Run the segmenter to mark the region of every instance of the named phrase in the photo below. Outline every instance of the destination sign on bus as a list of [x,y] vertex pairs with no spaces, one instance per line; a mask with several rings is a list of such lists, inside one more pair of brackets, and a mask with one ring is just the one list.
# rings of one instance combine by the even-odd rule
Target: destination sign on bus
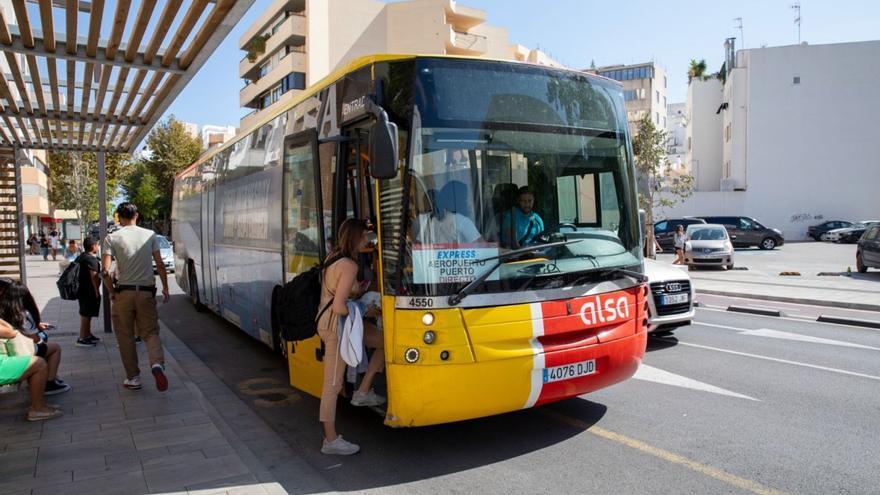
[[[451,283],[464,283],[472,281],[486,270],[491,268],[492,262],[479,262],[483,259],[495,257],[499,254],[497,245],[486,243],[475,243],[471,244],[413,244],[413,279],[415,283],[424,284]],[[490,276],[488,280],[498,280],[497,271]]]

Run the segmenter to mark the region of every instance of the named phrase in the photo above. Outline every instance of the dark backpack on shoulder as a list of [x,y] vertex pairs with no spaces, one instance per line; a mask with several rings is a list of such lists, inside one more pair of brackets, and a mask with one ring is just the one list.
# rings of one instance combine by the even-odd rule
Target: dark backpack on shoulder
[[59,278],[56,284],[61,298],[65,300],[77,300],[78,298],[80,277],[80,269],[79,256],[74,261],[69,264]]
[[333,302],[331,301],[323,308],[319,308],[321,293],[321,276],[324,268],[329,266],[341,257],[335,257],[322,264],[317,265],[298,275],[281,287],[277,288],[273,294],[273,317],[284,340],[291,342],[305,340],[317,334],[317,321]]

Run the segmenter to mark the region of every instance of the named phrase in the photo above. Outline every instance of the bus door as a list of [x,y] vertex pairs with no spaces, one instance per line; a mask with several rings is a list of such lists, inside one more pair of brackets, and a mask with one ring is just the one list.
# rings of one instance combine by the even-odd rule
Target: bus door
[[201,199],[201,230],[202,234],[201,251],[201,274],[198,278],[201,302],[205,304],[218,304],[214,292],[216,286],[213,260],[214,222],[214,183],[208,183],[202,192]]
[[[354,127],[343,131],[342,154],[344,167],[337,171],[334,203],[334,232],[338,232],[338,227],[346,218],[359,218],[367,221],[374,226],[378,220],[375,206],[374,190],[375,184],[369,170],[369,131],[364,127]],[[378,287],[378,267],[374,262],[378,252],[374,255],[364,254],[359,261],[358,281]]]
[[[324,159],[318,157],[317,134],[315,130],[308,130],[285,138],[284,144],[283,167],[282,206],[283,251],[282,256],[284,282],[289,281],[299,274],[318,264],[326,255],[324,236],[325,212],[321,185],[329,178],[328,171],[324,170]],[[316,336],[296,343],[287,343],[289,373],[292,386],[316,396],[320,396],[323,377],[323,367],[320,337]]]

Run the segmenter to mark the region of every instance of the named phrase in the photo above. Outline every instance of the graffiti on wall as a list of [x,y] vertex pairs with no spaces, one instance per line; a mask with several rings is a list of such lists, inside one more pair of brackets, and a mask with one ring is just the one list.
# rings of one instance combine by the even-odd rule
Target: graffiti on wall
[[824,220],[824,215],[817,215],[806,213],[799,213],[791,215],[790,220],[791,223],[805,222],[818,221]]

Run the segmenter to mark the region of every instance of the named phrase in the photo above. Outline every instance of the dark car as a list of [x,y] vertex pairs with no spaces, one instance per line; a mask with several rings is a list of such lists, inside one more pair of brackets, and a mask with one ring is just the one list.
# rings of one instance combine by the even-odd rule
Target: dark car
[[875,224],[869,227],[858,243],[856,253],[856,264],[858,272],[865,273],[868,268],[880,268],[880,224]]
[[763,250],[771,250],[784,244],[784,236],[780,230],[766,227],[753,218],[741,216],[703,216],[702,219],[711,224],[720,224],[725,226],[730,236],[731,241],[734,247],[749,247],[756,246]]
[[663,250],[674,250],[674,235],[678,225],[682,225],[686,231],[689,225],[696,224],[704,224],[708,222],[699,218],[689,217],[682,217],[680,218],[671,218],[660,221],[654,224],[654,236]]
[[808,235],[818,242],[821,238],[822,234],[835,229],[853,227],[853,222],[836,220],[834,221],[827,221],[821,224],[808,227]]

